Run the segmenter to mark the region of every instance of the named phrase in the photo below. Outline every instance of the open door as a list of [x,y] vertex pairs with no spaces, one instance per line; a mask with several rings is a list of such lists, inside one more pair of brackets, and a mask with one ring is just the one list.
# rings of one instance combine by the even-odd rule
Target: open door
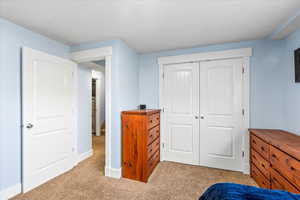
[[22,173],[23,179],[23,192],[26,192],[55,177],[69,170],[74,166],[75,160],[75,151],[74,108],[74,79],[73,75],[76,64],[68,60],[49,55],[45,53],[27,48],[23,48],[22,55],[22,64],[23,70],[22,85],[23,97],[22,101],[23,111],[23,135],[22,139],[23,145]]

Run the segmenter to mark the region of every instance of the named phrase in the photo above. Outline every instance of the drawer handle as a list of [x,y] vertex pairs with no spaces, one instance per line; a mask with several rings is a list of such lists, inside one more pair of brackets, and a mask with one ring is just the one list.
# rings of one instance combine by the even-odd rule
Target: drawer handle
[[277,156],[274,154],[271,155],[271,156],[276,159],[277,159]]
[[289,168],[293,171],[295,171],[295,168],[292,166]]

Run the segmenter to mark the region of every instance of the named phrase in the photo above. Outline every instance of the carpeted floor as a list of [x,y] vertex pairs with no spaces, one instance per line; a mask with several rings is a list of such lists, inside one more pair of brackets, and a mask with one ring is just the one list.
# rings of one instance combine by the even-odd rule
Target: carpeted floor
[[252,185],[256,185],[250,177],[241,173],[196,166],[185,165],[169,162],[161,162],[155,170],[147,184],[126,179],[114,179],[103,176],[104,164],[104,136],[93,137],[94,156],[81,163],[72,170],[56,178],[25,194],[19,195],[12,200],[109,200],[162,200],[195,200],[204,192],[206,188],[215,183],[220,182],[231,182]]

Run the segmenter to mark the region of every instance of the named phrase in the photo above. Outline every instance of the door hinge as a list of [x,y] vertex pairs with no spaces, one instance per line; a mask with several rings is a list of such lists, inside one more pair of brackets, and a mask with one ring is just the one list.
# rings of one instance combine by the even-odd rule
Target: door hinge
[[242,151],[242,157],[245,157],[245,153],[246,152]]
[[246,73],[245,72],[245,68],[243,66],[242,70],[242,74]]
[[162,76],[163,80],[165,78],[165,74],[163,72]]
[[165,108],[162,108],[162,112],[165,112]]
[[245,109],[242,109],[242,114],[244,117],[245,113]]
[[162,143],[162,147],[164,150],[165,145],[166,144]]

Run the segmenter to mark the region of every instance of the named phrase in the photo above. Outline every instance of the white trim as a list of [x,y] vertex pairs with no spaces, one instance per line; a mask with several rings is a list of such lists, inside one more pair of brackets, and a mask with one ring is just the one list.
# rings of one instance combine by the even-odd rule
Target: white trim
[[[192,54],[180,55],[176,56],[160,57],[158,58],[159,70],[159,108],[162,109],[164,104],[163,99],[163,66],[176,63],[193,62],[198,62],[210,60],[226,59],[237,58],[244,58],[244,66],[243,91],[243,106],[245,114],[244,115],[243,127],[244,133],[242,149],[245,153],[242,165],[243,169],[242,170],[244,174],[249,174],[249,135],[248,130],[250,126],[250,56],[252,56],[252,48],[243,48],[241,49],[237,49],[222,51],[211,52]],[[165,151],[162,147],[163,143],[165,143],[166,139],[164,118],[164,114],[162,111],[161,116],[161,150],[162,148],[161,154],[161,161],[165,160]]]
[[[101,132],[101,123],[103,120],[101,117],[102,108],[101,106],[102,102],[101,99],[102,95],[104,95],[102,90],[101,90],[103,78],[104,73],[102,71],[98,70],[92,70],[92,74],[91,83],[92,85],[92,81],[95,80],[96,82],[96,91],[95,89],[96,95],[96,111],[95,115],[96,119],[95,118],[96,124],[96,128],[95,132],[96,136],[100,136]],[[100,65],[96,65],[99,67],[100,67]],[[91,101],[92,103],[92,98]]]
[[120,179],[121,177],[121,176],[122,172],[121,174],[122,169],[120,168],[109,168],[105,167],[105,175],[113,178]]
[[[105,59],[105,114],[105,128],[106,126],[105,135],[105,168],[111,169],[111,160],[112,162],[111,155],[111,141],[112,143],[111,134],[111,122],[112,118],[111,103],[111,88],[112,82],[111,84],[112,79],[111,78],[112,74],[111,70],[112,60],[112,48],[113,47],[109,46],[107,47],[99,48],[81,51],[79,51],[71,53],[71,59],[78,63],[94,61]],[[110,176],[111,173],[107,173],[106,169],[105,171],[105,176]],[[93,136],[90,133],[91,137]]]
[[73,150],[74,156],[74,166],[78,164],[78,147],[78,126],[78,87],[79,89],[78,82],[78,66],[74,69],[73,74],[73,79],[74,83],[73,100],[74,105],[73,106],[74,119],[73,131],[75,135],[74,142]]
[[160,57],[158,59],[158,64],[160,65],[189,62],[194,62],[198,61],[211,60],[224,59],[235,58],[248,57],[252,56],[252,48],[244,48],[240,49],[236,49],[223,51],[210,52],[193,54],[180,55],[176,56]]
[[101,60],[105,59],[106,56],[111,56],[112,54],[112,48],[110,45],[109,47],[97,48],[88,50],[84,50],[71,53],[71,59],[79,63],[86,62]]
[[22,187],[20,182],[19,184],[17,184],[8,188],[4,189],[5,190],[0,191],[0,200],[8,200],[8,199],[13,197],[21,193],[22,189],[21,189]]
[[249,133],[248,129],[250,128],[250,57],[244,57],[244,65],[243,88],[243,93],[244,91],[243,97],[244,117],[244,122],[243,127],[244,131],[243,146],[244,155],[243,162],[244,162],[243,173],[248,174],[250,173],[250,164],[249,155],[250,157],[249,148],[250,150],[249,143]]
[[[111,160],[112,162],[111,156],[112,158],[111,151],[112,140],[111,133],[112,133],[111,129],[112,125],[111,124],[112,120],[112,116],[111,103],[112,103],[111,96],[111,80],[111,75],[112,73],[111,68],[112,56],[106,56],[105,59],[105,168],[110,168],[112,167]],[[105,173],[105,176],[110,176],[110,175]]]
[[77,163],[77,164],[91,157],[92,155],[93,157],[93,149],[92,149],[88,151],[80,154],[78,154]]

